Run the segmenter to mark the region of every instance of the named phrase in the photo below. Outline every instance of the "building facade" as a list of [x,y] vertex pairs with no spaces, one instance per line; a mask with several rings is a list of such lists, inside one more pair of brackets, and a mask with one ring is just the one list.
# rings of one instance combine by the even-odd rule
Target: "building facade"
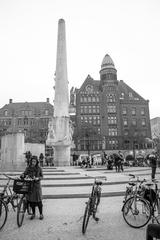
[[9,101],[9,104],[7,104],[3,107],[0,110],[0,137],[10,132],[10,133],[17,132],[24,132],[25,134],[25,142],[36,143],[45,143],[48,132],[48,124],[49,120],[53,115],[53,107],[54,106],[49,103],[49,98],[47,98],[46,102],[22,102],[14,103],[11,98]]
[[75,115],[71,116],[75,126],[74,136],[75,150],[78,151],[86,151],[90,152],[94,151],[113,150],[120,149],[122,150],[146,149],[146,138],[151,138],[151,131],[149,111],[149,101],[142,97],[122,80],[117,80],[117,71],[113,61],[107,53],[102,62],[100,72],[100,80],[94,80],[89,74],[79,89],[71,89],[70,98],[72,109],[75,108]]

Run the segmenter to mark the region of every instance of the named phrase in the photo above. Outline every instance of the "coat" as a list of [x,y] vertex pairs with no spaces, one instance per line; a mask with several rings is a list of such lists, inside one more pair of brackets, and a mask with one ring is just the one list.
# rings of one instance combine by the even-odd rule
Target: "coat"
[[[31,189],[29,193],[27,195],[27,200],[30,202],[38,202],[42,201],[42,192],[41,181],[39,180],[37,181],[35,181],[31,182]],[[43,178],[43,173],[41,167],[37,166],[33,167],[32,166],[28,166],[25,170],[24,172],[24,176],[28,176],[32,178],[36,177],[40,178],[39,177]]]

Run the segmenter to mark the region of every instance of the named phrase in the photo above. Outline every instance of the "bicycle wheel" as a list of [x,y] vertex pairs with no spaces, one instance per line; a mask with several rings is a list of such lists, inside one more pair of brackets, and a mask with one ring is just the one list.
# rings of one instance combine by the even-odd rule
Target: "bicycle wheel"
[[0,201],[0,231],[4,226],[5,224],[7,219],[8,213],[7,207],[5,203],[1,198]]
[[25,197],[23,196],[22,196],[19,202],[17,210],[17,223],[18,227],[21,227],[23,222],[25,213],[27,208],[27,202]]
[[127,224],[132,227],[135,228],[140,228],[146,225],[149,221],[151,217],[151,211],[150,204],[142,198],[138,197],[131,197],[124,203],[123,210],[123,217]]
[[[100,203],[101,191],[97,191],[96,193],[95,191],[95,194],[92,199],[92,205],[93,213],[93,217],[96,221],[96,214],[99,203]],[[98,217],[97,220],[98,222]]]
[[86,204],[85,210],[83,218],[82,229],[82,233],[85,234],[88,224],[90,216],[91,216],[91,206],[90,205],[91,203],[90,198]]
[[160,200],[158,197],[153,204],[151,208],[152,210],[152,223],[155,223],[160,224]]

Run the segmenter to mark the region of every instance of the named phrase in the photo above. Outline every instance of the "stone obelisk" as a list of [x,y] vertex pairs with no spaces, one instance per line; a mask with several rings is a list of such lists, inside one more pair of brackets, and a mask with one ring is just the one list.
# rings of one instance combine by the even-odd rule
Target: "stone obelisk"
[[66,41],[65,25],[65,21],[61,18],[58,23],[58,29],[57,50],[56,69],[55,86],[54,109],[53,123],[54,141],[53,139],[54,155],[54,162],[55,166],[69,166],[70,164],[70,151],[72,140],[72,132],[73,134],[71,127],[69,113],[69,96],[68,87],[67,64]]

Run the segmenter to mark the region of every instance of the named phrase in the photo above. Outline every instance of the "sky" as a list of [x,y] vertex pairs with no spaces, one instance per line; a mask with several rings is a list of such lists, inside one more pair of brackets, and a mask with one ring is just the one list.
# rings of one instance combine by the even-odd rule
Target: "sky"
[[56,63],[58,20],[61,18],[65,19],[66,28],[67,60],[69,89],[73,86],[78,88],[82,85],[88,74],[95,80],[101,79],[99,73],[104,55],[109,54],[113,61],[117,70],[117,76],[118,80],[122,80],[132,88],[145,99],[149,100],[150,118],[160,117],[160,109],[159,105],[160,99],[160,6],[160,0],[0,0],[0,79],[1,83],[0,92],[0,108],[9,103],[9,99],[13,99],[13,102],[39,102],[46,101],[46,98],[50,98],[50,101],[53,105],[54,95],[54,76]]

